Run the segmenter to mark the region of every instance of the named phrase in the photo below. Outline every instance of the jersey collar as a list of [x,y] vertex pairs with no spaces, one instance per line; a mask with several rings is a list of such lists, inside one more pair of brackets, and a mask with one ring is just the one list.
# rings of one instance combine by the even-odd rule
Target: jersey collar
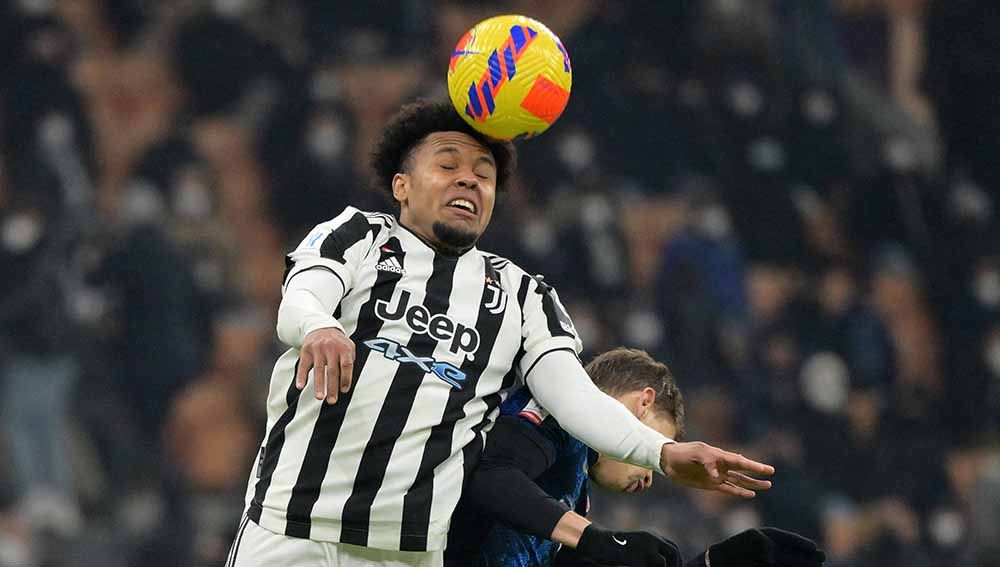
[[458,260],[469,253],[478,251],[475,245],[468,248],[456,255],[444,252],[440,250],[427,240],[406,226],[397,218],[397,224],[401,229],[402,237],[406,240],[417,245],[428,249],[436,255],[453,260]]

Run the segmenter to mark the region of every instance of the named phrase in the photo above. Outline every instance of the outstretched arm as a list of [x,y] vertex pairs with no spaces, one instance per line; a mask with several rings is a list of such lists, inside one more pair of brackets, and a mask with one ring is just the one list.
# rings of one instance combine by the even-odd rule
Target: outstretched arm
[[661,472],[679,484],[749,498],[754,496],[756,491],[770,488],[771,482],[753,477],[758,475],[767,476],[774,474],[774,467],[700,442],[676,443],[643,424],[621,404],[597,389],[574,354],[566,349],[547,353],[538,359],[525,378],[536,400],[555,417],[566,431],[600,453],[612,458]]

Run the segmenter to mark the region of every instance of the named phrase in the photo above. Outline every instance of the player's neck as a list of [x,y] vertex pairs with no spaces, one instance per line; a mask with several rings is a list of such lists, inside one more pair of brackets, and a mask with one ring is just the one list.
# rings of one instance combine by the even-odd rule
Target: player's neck
[[443,256],[456,259],[475,247],[475,243],[464,247],[454,246],[441,241],[432,234],[425,234],[406,222],[400,217],[399,225],[412,234],[437,253]]

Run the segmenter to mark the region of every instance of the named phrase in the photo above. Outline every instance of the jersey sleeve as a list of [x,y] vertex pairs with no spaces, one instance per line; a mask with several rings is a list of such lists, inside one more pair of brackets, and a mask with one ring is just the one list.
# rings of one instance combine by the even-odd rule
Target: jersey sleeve
[[356,273],[361,261],[374,244],[375,230],[364,213],[353,207],[347,207],[341,214],[329,221],[317,225],[286,258],[286,268],[282,284],[282,292],[286,290],[289,281],[297,275],[308,270],[324,270],[330,272],[340,280],[345,294],[353,287]]
[[550,352],[562,350],[572,351],[577,357],[582,350],[582,345],[575,328],[566,310],[560,301],[554,288],[545,283],[539,276],[533,277],[526,274],[522,276],[518,292],[518,299],[521,304],[523,320],[522,325],[522,347],[523,353],[519,365],[521,376],[526,378],[537,361]]
[[556,524],[569,509],[565,504],[548,494],[533,481],[551,466],[559,456],[558,451],[548,438],[529,420],[514,415],[506,415],[500,417],[488,435],[483,455],[478,465],[474,470],[464,494],[477,507],[491,517],[515,528],[540,537],[549,538]]

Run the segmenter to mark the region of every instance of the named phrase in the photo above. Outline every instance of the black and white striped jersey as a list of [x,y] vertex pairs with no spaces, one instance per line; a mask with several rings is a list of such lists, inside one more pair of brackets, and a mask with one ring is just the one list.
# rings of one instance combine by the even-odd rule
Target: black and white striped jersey
[[553,289],[507,260],[473,248],[457,258],[441,255],[390,215],[363,212],[350,207],[335,219],[318,225],[288,257],[285,284],[305,270],[327,270],[341,282],[345,291],[334,315],[357,346],[353,388],[332,405],[316,400],[310,386],[299,392],[293,384],[299,351],[290,348],[276,362],[269,387],[267,433],[248,487],[248,515],[266,529],[292,536],[394,550],[419,551],[444,549],[449,523],[465,478],[482,449],[483,436],[507,391],[521,380],[544,354],[557,350],[581,351],[577,333]]

